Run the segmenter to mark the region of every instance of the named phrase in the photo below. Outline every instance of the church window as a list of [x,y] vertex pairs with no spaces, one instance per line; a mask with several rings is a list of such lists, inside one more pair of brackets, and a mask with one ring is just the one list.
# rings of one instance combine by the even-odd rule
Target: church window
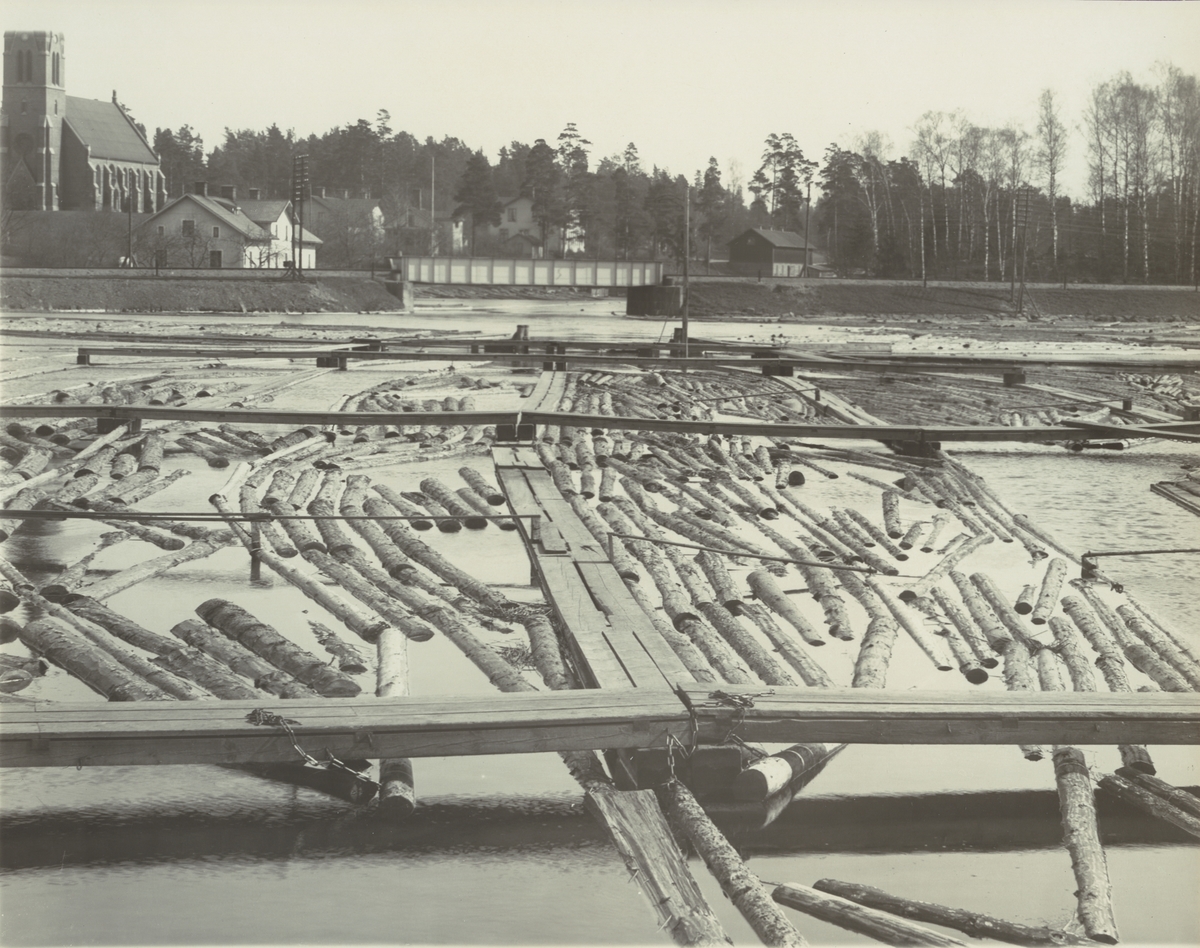
[[222,251],[218,250],[210,251],[209,260],[209,267],[215,269],[222,268]]
[[212,238],[220,238],[220,230],[219,226],[214,226],[212,229]]
[[181,232],[183,236],[192,236],[195,232],[195,220],[191,219],[185,219],[181,221]]
[[511,207],[507,209],[507,218],[509,222],[516,222],[517,218],[517,212],[515,207]]

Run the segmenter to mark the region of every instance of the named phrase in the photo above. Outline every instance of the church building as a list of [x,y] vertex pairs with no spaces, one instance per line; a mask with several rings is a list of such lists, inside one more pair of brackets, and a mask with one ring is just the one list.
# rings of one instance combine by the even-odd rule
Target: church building
[[155,212],[166,204],[165,180],[157,157],[146,138],[114,99],[110,102],[66,95],[64,38],[62,33],[9,31],[4,34],[2,103],[0,107],[0,184],[7,207],[23,210],[127,210],[126,198],[131,198],[133,213]]

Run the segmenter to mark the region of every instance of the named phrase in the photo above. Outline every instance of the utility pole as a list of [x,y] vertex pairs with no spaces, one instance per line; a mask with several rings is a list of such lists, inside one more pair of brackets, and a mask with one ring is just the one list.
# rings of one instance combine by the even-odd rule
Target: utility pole
[[431,237],[430,244],[431,256],[437,256],[437,235],[436,212],[435,208],[436,202],[436,155],[431,153]]
[[295,215],[292,232],[293,238],[293,277],[300,280],[302,274],[303,228],[303,205],[308,192],[308,155],[303,154],[294,156],[293,163],[292,198]]
[[811,209],[811,177],[810,175],[807,185],[806,205],[804,262],[803,277],[809,278],[809,261],[811,252],[810,248],[809,239],[810,232],[809,225]]
[[687,359],[689,355],[689,299],[690,293],[689,272],[690,244],[690,185],[685,182],[685,222],[684,245],[684,279],[682,313],[682,328],[683,358]]
[[[1016,299],[1018,315],[1023,312],[1023,300],[1025,289],[1025,284],[1027,253],[1027,236],[1032,188],[1025,186],[1019,192],[1019,202],[1020,214],[1018,221],[1021,227],[1021,265],[1020,284]],[[1013,278],[1015,282],[1017,261],[1014,246],[1013,267]]]

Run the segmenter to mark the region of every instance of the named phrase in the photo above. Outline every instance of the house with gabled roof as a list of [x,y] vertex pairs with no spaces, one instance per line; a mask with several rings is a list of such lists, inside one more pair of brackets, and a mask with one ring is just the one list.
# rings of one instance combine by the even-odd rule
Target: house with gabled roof
[[[209,196],[206,182],[197,182],[192,191],[172,201],[141,225],[138,243],[150,251],[156,266],[167,268],[236,268],[285,269],[291,266],[294,256],[293,238],[297,228],[291,217],[291,201],[254,199],[239,203],[234,187],[223,188],[220,196]],[[322,241],[305,229],[300,229],[301,269],[315,269],[317,250]]]
[[803,236],[794,232],[762,228],[751,228],[729,242],[729,268],[732,272],[749,276],[796,277],[815,275],[812,270],[814,263],[812,248],[808,246]]

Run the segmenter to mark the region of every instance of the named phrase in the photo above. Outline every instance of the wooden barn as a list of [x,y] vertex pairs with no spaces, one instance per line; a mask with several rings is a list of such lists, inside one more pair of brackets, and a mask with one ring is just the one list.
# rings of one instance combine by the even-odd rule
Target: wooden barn
[[812,275],[813,256],[812,249],[806,246],[804,237],[794,232],[760,228],[751,228],[729,242],[729,266],[733,272],[747,276],[798,277]]

